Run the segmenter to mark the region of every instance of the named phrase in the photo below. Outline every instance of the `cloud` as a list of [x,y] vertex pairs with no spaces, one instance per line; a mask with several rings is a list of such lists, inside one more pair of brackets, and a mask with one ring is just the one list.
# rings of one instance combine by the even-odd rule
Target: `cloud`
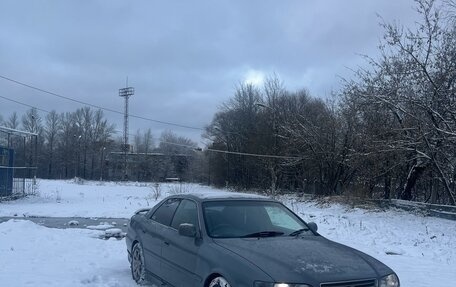
[[[356,67],[361,62],[356,53],[375,55],[378,41],[382,33],[376,13],[383,15],[387,21],[397,19],[407,24],[415,22],[416,16],[410,7],[414,5],[412,0],[398,1],[333,0],[321,1],[224,0],[218,1],[86,1],[38,1],[7,0],[0,3],[0,74],[70,97],[120,111],[124,103],[118,95],[118,89],[124,87],[127,75],[136,92],[130,101],[130,113],[181,124],[202,127],[209,124],[218,107],[232,96],[238,82],[246,82],[259,85],[272,73],[277,73],[289,89],[308,88],[313,95],[322,97],[332,89],[338,89],[338,75],[351,77],[348,67]],[[61,112],[76,110],[77,106],[73,103],[8,83],[0,80],[0,89],[5,95],[34,106]],[[150,128],[157,138],[160,131],[171,127],[140,120],[131,120],[131,131]],[[0,113],[5,119],[15,110],[22,114],[27,108],[0,99]],[[175,128],[175,132],[190,135],[196,141],[200,141],[200,132]],[[106,113],[111,121],[122,127],[122,115]]]
[[246,73],[244,77],[243,82],[245,84],[253,85],[258,87],[262,86],[266,77],[266,76],[262,71],[251,69],[249,69]]

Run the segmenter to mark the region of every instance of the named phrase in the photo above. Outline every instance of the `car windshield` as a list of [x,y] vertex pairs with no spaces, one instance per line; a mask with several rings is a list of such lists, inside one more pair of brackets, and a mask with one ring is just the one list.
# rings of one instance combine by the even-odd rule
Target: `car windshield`
[[224,201],[212,201],[203,203],[203,211],[206,228],[209,236],[216,238],[237,238],[260,237],[291,236],[302,235],[313,235],[305,223],[281,204],[276,202],[263,201],[241,200],[226,200]]

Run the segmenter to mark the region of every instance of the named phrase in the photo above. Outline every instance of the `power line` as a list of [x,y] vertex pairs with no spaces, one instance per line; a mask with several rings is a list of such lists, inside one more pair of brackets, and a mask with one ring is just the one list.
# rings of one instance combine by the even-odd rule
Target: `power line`
[[303,157],[293,156],[283,156],[277,155],[259,154],[251,153],[239,152],[229,151],[214,149],[209,148],[205,150],[218,153],[230,154],[248,156],[266,158],[285,159],[299,159],[299,160],[303,159]]
[[[82,101],[72,98],[61,95],[47,90],[30,85],[10,78],[0,75],[0,78],[13,83],[44,93],[60,98],[77,103],[88,106],[103,110],[114,113],[123,115],[124,113],[120,111],[108,108],[93,104]],[[152,122],[168,125],[184,128],[196,130],[204,130],[204,128],[185,125],[169,122],[158,120],[148,118],[141,116],[130,114],[130,117],[136,118]]]
[[[0,95],[0,98],[2,98],[8,101],[31,108],[33,108],[40,111],[50,114],[51,112],[47,110],[40,108],[39,108],[35,106],[29,105],[25,103],[3,96]],[[113,130],[113,133],[118,134],[118,133],[122,133],[124,131],[117,130]],[[133,134],[129,133],[129,136],[136,136],[136,134]],[[164,142],[167,143],[169,142]],[[171,144],[170,142],[169,144]],[[179,145],[181,145],[180,143]],[[189,145],[188,147],[190,147]]]
[[[43,109],[20,102],[0,95],[0,98],[2,98],[4,99],[15,103],[21,105],[31,108],[35,108],[35,109],[49,114],[52,112]],[[196,148],[193,146],[181,144],[174,143],[170,142],[160,141],[162,143],[178,146],[194,149]],[[120,134],[118,133],[123,133],[123,131],[117,130],[113,130],[113,133]],[[129,133],[130,136],[135,136],[137,135],[133,134]]]
[[[207,148],[206,151],[217,153],[240,155],[256,157],[270,158],[283,159],[292,159],[299,160],[303,159],[303,157],[297,156],[284,156],[278,155],[260,154],[250,153],[240,152],[221,150],[217,149]],[[176,143],[159,140],[160,143],[172,145],[187,148],[196,151],[203,151],[196,147],[191,145],[183,144]],[[117,134],[122,133],[122,131],[118,130],[114,130],[113,132]],[[130,134],[128,135],[132,136],[136,135]]]
[[[0,78],[29,88],[61,98],[75,102],[81,104],[89,106],[103,110],[123,115],[122,112],[92,104],[70,98],[39,88],[17,81],[4,76],[0,75]],[[260,154],[230,151],[214,149],[208,148],[207,151],[218,153],[231,154],[264,158],[289,159],[302,159],[302,157],[294,156],[284,156],[276,155]],[[129,115],[132,117],[145,120],[163,124],[192,129],[199,130],[205,130],[202,128],[194,127],[177,124],[156,120],[151,119],[140,116],[134,115]],[[34,106],[26,104],[22,102],[6,97],[0,95],[0,98],[25,106],[36,109],[43,112],[50,113],[50,112],[44,109],[38,108]],[[160,141],[161,142],[167,144],[188,148],[193,150],[196,148],[193,146],[187,145],[168,142]],[[113,133],[119,133],[122,131],[114,130]],[[227,131],[229,132],[226,133],[236,133]]]
[[[4,99],[15,103],[21,105],[41,111],[49,114],[51,112],[44,109],[38,108],[34,106],[26,104],[22,102],[14,100],[10,98],[6,97],[0,95],[0,98],[2,98]],[[173,145],[185,147],[194,149],[195,147],[188,145],[174,143],[162,141],[160,141],[160,142]],[[117,130],[113,130],[113,133],[117,134],[122,133],[123,133],[123,131]],[[130,133],[127,135],[132,136],[136,136],[136,134],[132,134]]]
[[17,101],[10,98],[6,97],[0,95],[0,98],[2,98],[9,101],[25,106],[26,106],[30,108],[35,108],[35,109],[43,112],[50,113],[49,111],[39,108],[33,106]]
[[[124,112],[101,106],[82,101],[69,97],[65,96],[43,89],[11,78],[1,75],[0,74],[0,79],[2,79],[13,83],[19,85],[44,93],[57,97],[80,104],[92,107],[99,109],[117,114],[124,115]],[[135,118],[157,123],[161,124],[174,126],[189,129],[204,131],[205,128],[186,125],[179,124],[170,122],[153,119],[145,117],[139,115],[129,114],[129,116]],[[225,130],[223,132],[227,134],[237,135],[237,136],[241,135],[238,132]],[[268,135],[270,134],[264,133],[250,132],[250,134],[257,135]],[[8,100],[15,102],[13,99],[4,98]],[[39,110],[44,111],[46,110],[36,108]],[[27,106],[29,105],[23,104]]]

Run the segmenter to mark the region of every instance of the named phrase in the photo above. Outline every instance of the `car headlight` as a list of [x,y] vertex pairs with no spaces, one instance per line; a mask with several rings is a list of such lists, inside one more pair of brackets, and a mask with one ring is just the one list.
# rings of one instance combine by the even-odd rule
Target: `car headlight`
[[254,287],[312,287],[312,286],[305,284],[295,284],[281,283],[277,283],[263,282],[257,281],[254,283]]
[[389,274],[391,275],[386,276],[382,278],[381,278],[380,282],[379,287],[399,287],[400,285],[398,277],[394,274]]

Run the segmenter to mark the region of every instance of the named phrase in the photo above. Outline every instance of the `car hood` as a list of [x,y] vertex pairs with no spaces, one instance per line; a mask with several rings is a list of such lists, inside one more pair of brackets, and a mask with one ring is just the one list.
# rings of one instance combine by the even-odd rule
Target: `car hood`
[[322,282],[330,282],[350,280],[375,278],[392,273],[392,270],[377,260],[361,252],[343,245],[331,241],[319,236],[304,236],[302,237],[282,237],[260,238],[243,238],[215,239],[214,242],[220,246],[233,252],[255,265],[269,275],[277,282],[318,284]]

